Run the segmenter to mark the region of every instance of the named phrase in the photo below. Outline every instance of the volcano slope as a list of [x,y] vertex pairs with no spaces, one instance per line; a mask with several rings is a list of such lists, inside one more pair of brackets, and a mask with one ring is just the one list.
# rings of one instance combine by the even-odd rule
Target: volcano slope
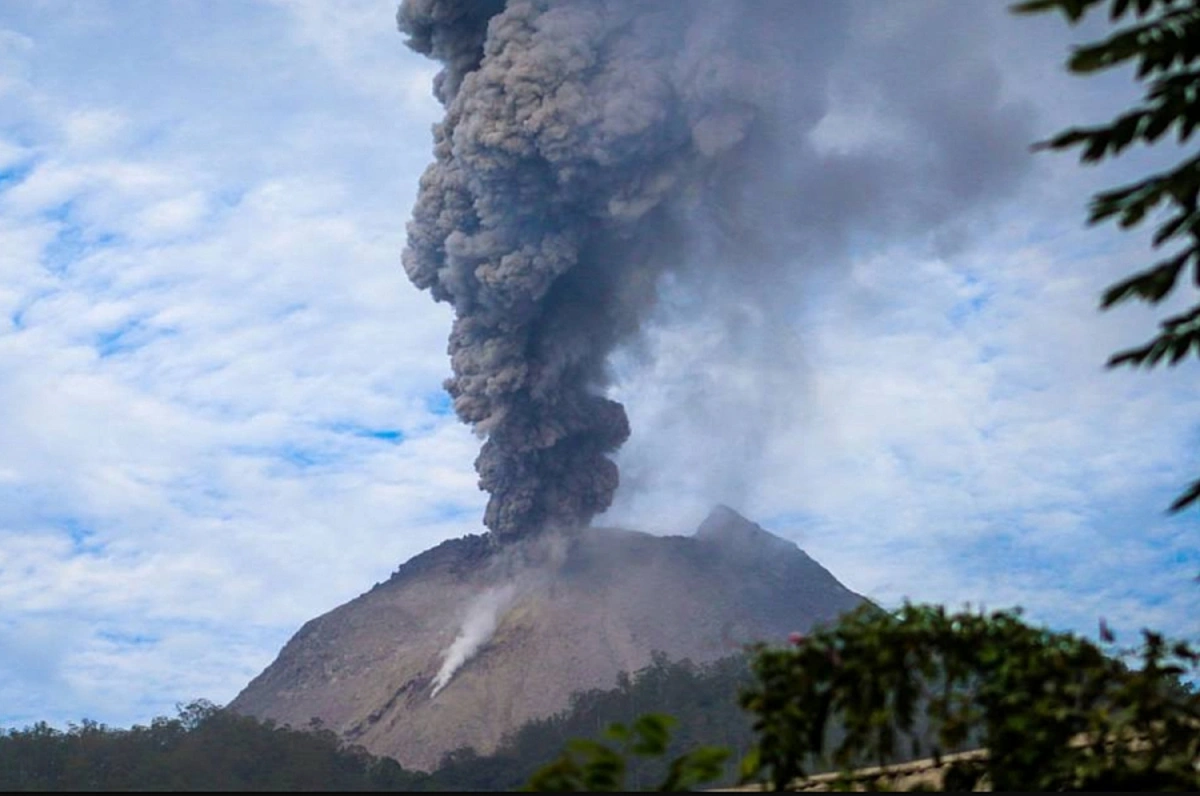
[[446,752],[468,745],[483,755],[494,750],[504,735],[524,723],[566,709],[573,691],[615,687],[618,672],[633,672],[650,664],[653,651],[699,663],[730,655],[752,641],[783,642],[788,633],[826,622],[864,602],[797,546],[770,533],[721,505],[689,536],[659,536],[612,528],[588,528],[565,534],[548,534],[497,548],[486,536],[469,536],[440,544],[403,564],[387,582],[303,626],[272,663],[228,705],[232,711],[302,728],[318,719],[322,726],[377,755],[391,756],[407,768],[432,770]]

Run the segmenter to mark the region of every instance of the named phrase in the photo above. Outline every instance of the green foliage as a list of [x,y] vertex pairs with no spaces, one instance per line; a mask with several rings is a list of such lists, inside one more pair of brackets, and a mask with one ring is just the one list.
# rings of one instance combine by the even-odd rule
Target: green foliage
[[[1147,85],[1141,103],[1106,125],[1070,129],[1037,146],[1052,149],[1080,148],[1081,162],[1090,163],[1117,156],[1134,142],[1154,144],[1173,128],[1180,146],[1189,143],[1200,122],[1200,0],[1033,0],[1013,6],[1019,14],[1059,10],[1074,24],[1096,7],[1107,5],[1112,23],[1128,22],[1105,39],[1075,49],[1067,64],[1072,72],[1085,75],[1124,65],[1134,66],[1137,79]],[[1200,287],[1200,154],[1190,154],[1174,167],[1131,184],[1097,194],[1090,205],[1089,223],[1115,221],[1122,229],[1137,226],[1155,210],[1162,210],[1152,242],[1154,249],[1172,243],[1176,249],[1142,271],[1107,288],[1100,303],[1104,309],[1134,297],[1154,305],[1169,296],[1190,268],[1194,284]],[[1200,306],[1199,302],[1185,312],[1162,320],[1158,334],[1143,345],[1112,355],[1109,367],[1124,365],[1153,367],[1164,361],[1173,367],[1192,354],[1200,356]],[[1169,508],[1174,513],[1200,499],[1200,483],[1197,479]]]
[[[865,763],[888,764],[907,754],[926,754],[938,759],[948,751],[978,744],[989,751],[986,757],[947,762],[943,786],[948,789],[988,786],[995,790],[1200,789],[1200,697],[1181,684],[1180,676],[1199,673],[1200,655],[1183,642],[1171,643],[1149,631],[1139,649],[1108,653],[1087,639],[1028,626],[1013,612],[948,614],[943,607],[906,605],[892,614],[868,606],[789,648],[760,647],[753,663],[758,682],[742,695],[742,705],[757,717],[758,751],[747,761],[747,777],[763,777],[779,790],[811,772],[814,761],[827,760],[846,772]],[[916,718],[924,711],[930,723],[927,732],[915,733]],[[844,730],[835,741],[830,731],[836,722]],[[1128,667],[1122,658],[1139,658],[1140,666]]]
[[[671,761],[698,747],[721,746],[743,755],[754,743],[750,717],[737,704],[738,691],[751,682],[749,662],[743,654],[700,665],[686,661],[670,661],[664,654],[655,653],[649,665],[631,675],[621,674],[614,689],[577,692],[566,709],[545,719],[531,721],[504,739],[494,754],[480,755],[467,748],[448,753],[428,778],[417,786],[422,790],[449,791],[509,790],[521,788],[556,753],[576,738],[598,743],[611,743],[604,729],[613,724],[629,725],[647,713],[668,714],[677,719],[663,755],[629,755],[625,760],[624,782],[633,791],[669,780]],[[720,785],[736,782],[739,771],[731,760],[717,778]]]
[[223,711],[208,701],[201,700],[180,707],[177,718],[158,717],[149,725],[117,730],[87,720],[62,732],[42,723],[0,734],[0,791],[47,790],[62,791],[135,790],[275,790],[298,791],[327,790],[359,791],[412,789],[424,776],[403,770],[394,760],[370,757],[361,747],[344,748],[331,731],[303,732]]
[[[843,770],[982,746],[988,756],[948,760],[944,789],[989,785],[997,790],[1124,789],[1200,789],[1200,698],[1182,679],[1200,674],[1200,652],[1148,632],[1137,650],[1111,649],[1111,637],[1101,628],[1108,649],[1078,637],[1028,626],[1013,612],[949,614],[941,607],[908,605],[892,614],[869,605],[785,648],[760,646],[749,665],[739,657],[701,667],[656,656],[651,666],[620,681],[617,689],[577,694],[570,710],[523,728],[490,757],[463,750],[448,755],[441,769],[429,775],[404,771],[394,760],[374,758],[358,747],[344,748],[332,732],[315,727],[303,732],[228,713],[203,700],[180,708],[179,716],[119,731],[88,721],[62,732],[42,723],[0,734],[0,790],[497,790],[527,785],[526,790],[683,790],[730,781],[730,747],[747,752],[741,763],[744,780],[764,780],[777,787],[830,766]],[[687,718],[678,722],[657,708],[670,705]],[[564,751],[546,766],[546,754],[567,743]],[[837,785],[862,787],[847,774]],[[641,710],[633,721],[608,721]],[[740,687],[742,711],[732,696]]]
[[[738,773],[714,752],[684,752],[716,743],[743,752],[753,744],[750,718],[736,705],[737,690],[750,682],[749,663],[742,655],[698,666],[655,653],[651,664],[631,676],[622,674],[615,689],[575,693],[569,708],[552,717],[528,723],[503,741],[495,755],[480,755],[468,747],[448,753],[434,773],[408,772],[390,758],[374,758],[359,747],[344,747],[335,734],[314,722],[305,732],[226,712],[202,699],[180,707],[176,718],[158,717],[147,726],[116,730],[87,720],[62,732],[42,722],[22,730],[0,731],[0,791],[35,790],[321,790],[492,791],[519,789],[568,739],[599,737],[605,725],[632,722],[644,755],[632,755],[624,768],[624,781],[636,789],[647,783],[665,783],[680,790],[704,778],[735,782]],[[672,713],[680,718],[680,728],[668,736],[634,720],[643,712]],[[650,753],[649,741],[666,743],[662,754]]]
[[[631,728],[619,723],[608,726],[605,737],[621,746],[617,749],[601,742],[589,740],[572,740],[559,758],[548,764],[533,775],[526,790],[540,792],[574,792],[587,791],[624,792],[630,789],[626,781],[627,760],[633,757],[660,758],[666,756],[670,738],[670,730],[677,720],[664,714],[645,714],[636,719]],[[691,790],[694,786],[711,782],[720,776],[731,751],[718,747],[702,747],[677,757],[670,762],[666,776],[652,790],[676,792]]]

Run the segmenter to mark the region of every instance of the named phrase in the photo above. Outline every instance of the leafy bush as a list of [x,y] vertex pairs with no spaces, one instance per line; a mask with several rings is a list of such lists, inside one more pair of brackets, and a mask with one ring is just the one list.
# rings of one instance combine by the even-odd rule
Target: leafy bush
[[[1108,650],[1080,636],[1029,626],[1016,611],[947,613],[941,606],[907,604],[893,613],[865,605],[832,627],[795,639],[790,647],[757,646],[752,664],[756,682],[741,695],[741,705],[755,717],[756,746],[742,761],[744,781],[758,781],[780,791],[795,785],[797,779],[832,765],[842,774],[829,782],[836,788],[896,788],[901,781],[886,769],[866,778],[854,769],[867,764],[882,766],[929,754],[940,776],[916,782],[916,787],[949,790],[1200,790],[1200,697],[1184,678],[1198,674],[1200,654],[1185,642],[1171,642],[1148,630],[1137,649],[1118,649],[1104,626],[1100,632]],[[533,790],[624,790],[629,758],[664,755],[670,722],[667,716],[646,716],[627,729],[619,725],[609,735],[620,747],[592,741],[573,741],[556,761],[539,771],[526,787]],[[677,757],[656,790],[685,790],[714,779],[726,758],[719,748],[705,747]],[[983,754],[943,756],[949,751],[981,747]]]
[[[742,696],[742,705],[757,717],[758,748],[747,761],[747,772],[780,788],[811,772],[812,762],[826,760],[845,771],[868,763],[889,764],[901,756],[927,754],[939,760],[945,752],[979,744],[988,751],[986,757],[948,762],[944,769],[948,789],[986,785],[997,790],[1200,789],[1200,698],[1180,680],[1184,674],[1195,675],[1200,657],[1186,642],[1171,643],[1149,631],[1138,649],[1105,651],[1088,639],[1028,626],[1015,611],[949,614],[943,607],[908,605],[893,613],[867,607],[847,615],[839,624],[781,649],[760,647],[752,665],[758,682]],[[841,730],[840,741],[829,742],[834,724]],[[923,715],[929,724],[917,733],[916,720]]]
[[[672,717],[661,714],[647,714],[638,718],[630,728],[618,723],[609,726],[605,734],[608,739],[621,745],[618,750],[602,742],[589,740],[573,740],[561,756],[534,774],[525,790],[543,792],[624,792],[630,790],[626,781],[627,762],[631,757],[658,758],[666,755],[670,740],[670,728],[676,723]],[[660,791],[687,791],[696,785],[709,783],[721,776],[730,751],[721,747],[705,746],[688,752],[671,761],[666,777],[651,790]]]

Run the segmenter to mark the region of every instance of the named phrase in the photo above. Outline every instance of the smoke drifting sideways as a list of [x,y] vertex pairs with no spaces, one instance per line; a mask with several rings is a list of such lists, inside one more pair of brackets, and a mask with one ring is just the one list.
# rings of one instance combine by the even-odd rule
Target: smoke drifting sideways
[[[932,108],[947,154],[922,173],[899,173],[874,152],[823,150],[812,133],[828,112],[830,91],[850,31],[851,9],[847,4],[775,0],[735,3],[712,0],[405,0],[396,17],[410,47],[443,63],[433,89],[447,113],[434,130],[434,160],[422,178],[402,262],[411,281],[456,310],[448,347],[453,375],[445,382],[458,416],[485,439],[476,464],[481,488],[491,494],[483,521],[498,541],[510,540],[552,528],[583,526],[611,505],[619,477],[612,456],[631,434],[624,407],[607,397],[612,352],[638,337],[653,316],[665,283],[690,286],[713,307],[726,287],[755,298],[769,312],[797,262],[812,261],[856,224],[881,228],[898,219],[933,220],[1010,181],[1021,169],[1004,162],[1007,135],[1021,151],[1027,118],[999,107],[994,84],[970,86],[971,100],[954,91],[945,101],[984,111],[966,120]],[[955,151],[955,126],[985,132],[981,142]],[[901,198],[888,181],[917,176],[930,184]]]

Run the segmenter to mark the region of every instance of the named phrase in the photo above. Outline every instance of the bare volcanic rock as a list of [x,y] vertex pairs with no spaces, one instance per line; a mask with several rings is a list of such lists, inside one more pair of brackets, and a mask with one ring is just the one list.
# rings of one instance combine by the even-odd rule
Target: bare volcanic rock
[[410,768],[432,770],[446,752],[466,745],[490,753],[506,732],[567,707],[573,691],[613,687],[620,671],[632,672],[649,664],[654,650],[701,663],[731,654],[750,641],[779,639],[835,617],[863,601],[795,545],[773,535],[725,507],[717,507],[692,537],[662,536],[609,528],[585,529],[562,535],[547,534],[496,548],[482,535],[445,542],[403,564],[387,582],[303,626],[266,670],[253,680],[229,706],[232,710],[296,727],[309,726],[313,719],[374,754],[391,756]]

